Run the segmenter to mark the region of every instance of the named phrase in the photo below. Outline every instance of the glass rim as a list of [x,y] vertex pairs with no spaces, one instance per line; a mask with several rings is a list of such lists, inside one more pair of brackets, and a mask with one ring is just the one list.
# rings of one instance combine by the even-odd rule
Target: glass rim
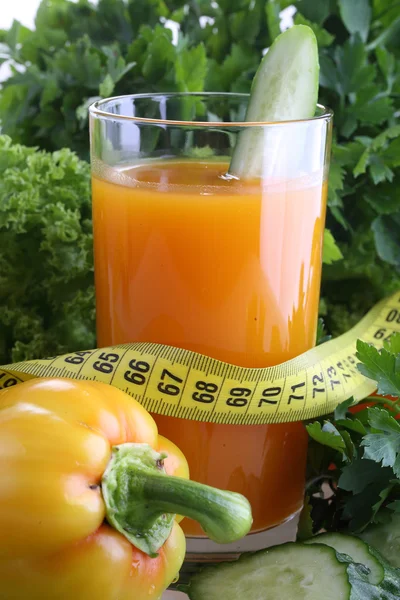
[[220,92],[157,92],[155,93],[147,93],[129,94],[110,97],[97,100],[89,106],[89,114],[93,116],[113,121],[118,120],[151,125],[177,126],[186,127],[233,128],[288,125],[298,123],[309,123],[322,120],[330,120],[333,116],[333,111],[329,108],[317,102],[316,107],[321,110],[321,114],[309,118],[277,121],[194,121],[162,119],[122,115],[115,114],[101,108],[103,104],[124,99],[142,99],[188,97],[231,98],[250,98],[250,93]]

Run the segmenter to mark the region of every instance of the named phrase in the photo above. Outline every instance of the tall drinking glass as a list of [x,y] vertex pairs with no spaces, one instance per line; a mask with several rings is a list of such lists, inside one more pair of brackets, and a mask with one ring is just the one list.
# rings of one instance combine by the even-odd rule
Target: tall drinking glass
[[[311,348],[316,341],[332,113],[319,105],[314,119],[276,123],[243,123],[248,97],[243,94],[136,94],[102,100],[91,106],[91,139],[95,265],[98,347],[137,341],[162,343],[191,350],[240,366],[261,367],[279,364]],[[252,534],[241,544],[237,544],[229,551],[252,550],[266,545],[265,532],[291,519],[302,509],[308,434],[301,422],[254,426],[214,424],[154,415],[161,433],[175,442],[187,456],[193,480],[245,494],[252,505],[254,520]],[[230,159],[238,137],[252,129],[257,127],[265,140],[261,156],[254,156],[261,166],[262,176],[257,179],[237,178],[228,173]],[[219,553],[225,550],[205,539],[197,524],[186,518],[182,524],[188,537],[189,555]]]

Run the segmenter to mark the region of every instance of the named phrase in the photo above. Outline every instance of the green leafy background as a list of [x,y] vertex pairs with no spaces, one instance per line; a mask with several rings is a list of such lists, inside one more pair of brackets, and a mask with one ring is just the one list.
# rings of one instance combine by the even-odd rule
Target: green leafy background
[[[393,0],[153,0],[100,0],[96,6],[87,1],[43,0],[37,13],[33,32],[15,21],[9,31],[0,31],[0,63],[11,65],[11,74],[0,89],[0,118],[2,131],[15,142],[53,152],[65,147],[74,150],[84,162],[88,159],[87,108],[94,98],[143,91],[247,91],[263,52],[280,32],[280,12],[292,4],[296,8],[294,22],[310,24],[318,39],[320,50],[320,101],[335,110],[334,140],[329,188],[328,233],[325,240],[325,261],[321,307],[329,332],[336,335],[350,328],[375,301],[400,287],[400,3]],[[88,168],[67,151],[50,155],[14,146],[3,136],[0,146],[0,296],[4,309],[0,316],[0,361],[13,360],[92,345],[94,341],[94,314]],[[173,43],[171,30],[165,25],[167,18],[180,25],[178,44]]]

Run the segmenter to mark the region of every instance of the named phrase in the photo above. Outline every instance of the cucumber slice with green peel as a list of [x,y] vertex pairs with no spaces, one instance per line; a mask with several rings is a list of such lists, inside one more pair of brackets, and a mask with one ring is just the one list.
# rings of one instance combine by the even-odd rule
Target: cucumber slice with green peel
[[291,542],[249,555],[244,555],[236,562],[221,564],[206,568],[191,579],[187,592],[192,600],[350,600],[351,590],[347,574],[347,564],[341,562],[337,559],[335,550],[325,545],[306,545]]
[[[364,566],[356,563],[348,563],[347,573],[351,588],[351,595],[350,600],[384,600],[381,587],[371,584],[368,579],[368,573]],[[338,556],[344,556],[343,554]]]
[[[250,98],[246,114],[246,121],[263,123],[306,119],[314,116],[318,97],[319,71],[318,48],[315,33],[306,25],[296,25],[281,34],[276,38],[260,65],[253,80]],[[229,169],[231,175],[241,178],[249,178],[260,177],[263,172],[263,161],[266,142],[266,130],[261,127],[249,127],[240,132]],[[277,143],[277,136],[273,136],[272,143]]]
[[387,561],[394,567],[400,568],[400,514],[394,513],[389,523],[387,523],[376,525],[372,525],[358,535],[360,538],[378,550]]
[[383,580],[385,574],[383,566],[377,557],[373,554],[368,545],[359,538],[354,536],[341,534],[329,533],[324,533],[309,539],[304,542],[306,544],[324,544],[334,549],[340,553],[349,556],[353,562],[363,564],[369,571],[368,579],[371,584],[376,585],[380,584]]

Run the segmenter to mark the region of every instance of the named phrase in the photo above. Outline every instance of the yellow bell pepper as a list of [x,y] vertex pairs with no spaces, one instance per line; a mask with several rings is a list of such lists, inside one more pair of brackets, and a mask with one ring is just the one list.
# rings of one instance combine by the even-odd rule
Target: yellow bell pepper
[[0,392],[0,598],[6,600],[148,600],[159,598],[164,590],[177,576],[185,555],[185,538],[176,520],[176,513],[197,519],[211,539],[220,543],[236,541],[250,530],[251,512],[247,501],[242,495],[217,490],[188,480],[188,468],[185,458],[175,445],[158,435],[156,424],[143,407],[123,392],[102,383],[61,379],[34,379]]

